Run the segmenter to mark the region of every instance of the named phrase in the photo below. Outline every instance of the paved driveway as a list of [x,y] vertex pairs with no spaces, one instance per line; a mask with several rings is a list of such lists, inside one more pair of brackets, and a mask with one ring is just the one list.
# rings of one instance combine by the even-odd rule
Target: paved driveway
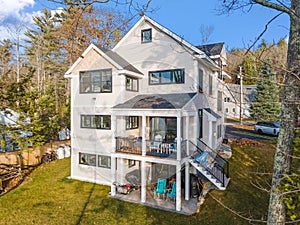
[[265,135],[259,135],[253,130],[238,128],[233,125],[235,124],[230,124],[228,123],[224,125],[226,125],[225,136],[230,139],[238,139],[245,138],[255,140],[268,140],[276,138],[277,137]]

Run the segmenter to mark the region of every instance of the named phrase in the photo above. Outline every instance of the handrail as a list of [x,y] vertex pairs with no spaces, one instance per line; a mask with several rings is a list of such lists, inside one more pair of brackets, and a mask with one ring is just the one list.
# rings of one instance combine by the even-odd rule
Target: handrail
[[[194,159],[199,155],[205,152],[209,155],[214,159],[214,163],[212,167],[207,166],[200,163],[201,162],[196,162],[198,163],[211,175],[219,182],[221,183],[224,188],[226,181],[229,177],[229,164],[227,160],[222,157],[208,146],[203,142],[199,140],[196,146],[196,144],[189,140],[189,143],[196,149],[191,156]],[[205,146],[209,148],[209,150],[208,151],[198,146],[199,143],[203,143]]]

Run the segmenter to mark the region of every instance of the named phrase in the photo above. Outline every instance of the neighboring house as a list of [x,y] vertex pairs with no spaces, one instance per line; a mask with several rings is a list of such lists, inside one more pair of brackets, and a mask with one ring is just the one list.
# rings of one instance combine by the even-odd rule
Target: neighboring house
[[1,111],[0,112],[0,124],[6,126],[15,126],[17,125],[18,117],[19,119],[19,114],[16,112],[10,109],[6,109]]
[[[157,183],[159,178],[176,181],[173,191],[175,201],[174,210],[182,213],[184,201],[190,201],[190,177],[196,175],[208,180],[217,188],[224,190],[229,182],[229,178],[226,172],[227,161],[222,159],[217,153],[222,143],[224,134],[223,101],[223,94],[224,82],[217,78],[221,68],[209,57],[205,53],[146,16],[143,16],[112,50],[106,50],[92,43],[66,73],[65,77],[71,79],[71,144],[72,148],[71,169],[71,178],[103,184],[111,186],[111,196],[115,197],[119,196],[118,184],[134,183],[140,186],[140,190],[137,201],[143,204],[149,203],[154,197],[148,196],[149,189]],[[208,157],[200,162],[200,156],[204,151]],[[213,163],[209,165],[208,159],[212,159]]]
[[[251,116],[250,113],[250,107],[251,103],[255,100],[256,90],[257,85],[243,85],[242,88],[242,94],[241,91],[241,86],[238,84],[231,84],[227,83],[224,92],[224,102],[225,114],[225,118],[238,119],[240,119],[240,108],[242,108],[242,119],[244,118],[248,118]],[[242,97],[242,103],[241,100],[241,95]]]
[[231,79],[231,76],[226,73],[223,69],[226,65],[227,67],[227,58],[226,54],[225,45],[222,41],[221,43],[207,44],[205,45],[195,46],[202,51],[219,65],[220,69],[218,72],[218,78],[223,80],[227,79]]

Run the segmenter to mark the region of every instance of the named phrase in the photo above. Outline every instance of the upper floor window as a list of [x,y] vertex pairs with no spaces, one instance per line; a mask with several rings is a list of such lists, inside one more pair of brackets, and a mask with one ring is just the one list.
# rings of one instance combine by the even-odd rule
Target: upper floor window
[[218,111],[222,111],[223,107],[222,106],[223,102],[222,101],[223,97],[222,96],[223,93],[220,91],[218,91],[217,102],[217,109]]
[[138,79],[135,79],[131,77],[126,77],[126,90],[131,91],[136,91],[137,93],[138,89]]
[[200,69],[198,71],[198,89],[199,91],[203,91],[203,71],[204,70]]
[[83,71],[80,72],[80,93],[111,93],[112,91],[112,70],[110,69],[107,69],[103,70]]
[[111,127],[111,116],[107,115],[81,115],[81,128],[85,128],[100,129],[110,129]]
[[184,69],[172,69],[174,70],[169,70],[159,71],[149,72],[149,83],[150,85],[161,84],[165,84],[184,83],[184,75],[185,77]]
[[210,74],[209,79],[209,95],[212,95],[213,93],[213,78]]
[[141,42],[144,43],[151,42],[152,40],[152,29],[145,29],[141,31]]
[[138,118],[137,116],[129,116],[127,117],[126,118],[126,127],[127,131],[129,129],[135,129],[139,127]]

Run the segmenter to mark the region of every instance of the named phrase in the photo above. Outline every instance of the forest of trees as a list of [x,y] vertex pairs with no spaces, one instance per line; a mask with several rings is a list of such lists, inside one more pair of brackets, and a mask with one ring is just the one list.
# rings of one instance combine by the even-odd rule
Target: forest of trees
[[[55,13],[52,11],[44,9],[42,15],[34,17],[34,27],[28,28],[23,24],[17,24],[13,30],[11,39],[7,39],[0,42],[0,87],[1,111],[8,113],[7,109],[13,110],[19,114],[18,126],[6,126],[0,123],[1,147],[7,146],[7,134],[9,133],[11,137],[15,139],[20,147],[26,147],[30,142],[36,146],[57,138],[58,131],[66,126],[70,127],[69,88],[68,80],[64,78],[64,74],[86,48],[89,44],[93,43],[105,48],[109,48],[119,41],[126,31],[127,28],[128,18],[113,10],[105,10],[93,7],[71,6],[67,6],[66,8]],[[17,130],[29,130],[34,134],[26,138],[15,138],[19,135]],[[19,38],[24,34],[20,32],[25,32],[25,38]]]
[[[64,74],[90,43],[94,43],[102,47],[109,48],[119,41],[126,31],[129,19],[119,13],[112,10],[104,10],[92,7],[93,3],[104,3],[108,0],[48,0],[64,4],[65,8],[56,14],[45,9],[42,15],[34,17],[35,26],[27,29],[22,23],[10,28],[12,38],[0,42],[0,98],[2,102],[1,110],[11,109],[19,113],[18,127],[11,127],[0,125],[1,146],[5,146],[5,135],[17,130],[30,130],[34,135],[25,139],[17,139],[19,146],[27,147],[29,142],[38,145],[54,139],[60,129],[70,124],[69,91],[68,79],[64,79]],[[300,44],[299,31],[299,0],[281,1],[249,0],[250,1],[222,0],[222,4],[228,11],[241,9],[247,6],[251,7],[256,4],[288,14],[291,20],[289,44],[282,39],[275,43],[267,43],[264,39],[257,48],[248,50],[240,49],[232,49],[228,54],[228,66],[226,70],[233,78],[227,82],[239,83],[237,76],[239,72],[239,66],[242,66],[244,84],[257,84],[263,87],[274,83],[279,84],[278,91],[281,100],[270,95],[268,101],[273,98],[275,103],[281,102],[281,118],[282,126],[278,141],[275,159],[269,211],[268,224],[284,224],[286,212],[292,220],[299,219],[299,189],[294,189],[300,185],[299,176],[299,171],[293,170],[292,163],[293,156],[299,154],[299,139],[295,138],[295,128],[296,114],[299,113],[299,48]],[[24,30],[26,36],[24,40],[20,38]],[[274,112],[278,113],[278,108],[273,108]],[[286,192],[282,198],[282,191]],[[151,0],[146,1],[150,4]]]

